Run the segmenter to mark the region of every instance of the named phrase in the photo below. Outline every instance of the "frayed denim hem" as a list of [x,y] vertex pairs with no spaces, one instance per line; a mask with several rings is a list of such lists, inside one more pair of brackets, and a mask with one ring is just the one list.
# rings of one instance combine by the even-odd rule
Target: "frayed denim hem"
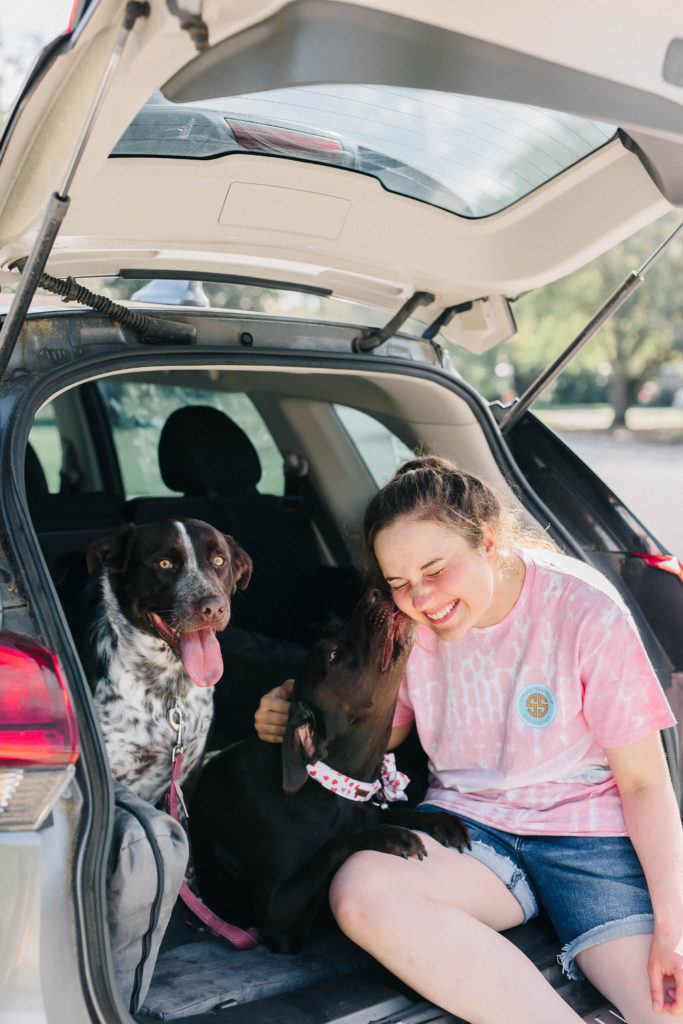
[[654,915],[645,913],[633,915],[596,926],[565,945],[558,956],[557,960],[564,974],[572,980],[582,980],[585,976],[575,962],[575,957],[584,950],[608,940],[625,936],[639,934],[648,934],[654,932]]
[[538,907],[535,895],[529,883],[523,870],[518,867],[512,859],[500,853],[491,846],[479,840],[474,840],[471,850],[463,850],[464,854],[471,856],[492,870],[517,900],[524,914],[524,923],[538,915]]

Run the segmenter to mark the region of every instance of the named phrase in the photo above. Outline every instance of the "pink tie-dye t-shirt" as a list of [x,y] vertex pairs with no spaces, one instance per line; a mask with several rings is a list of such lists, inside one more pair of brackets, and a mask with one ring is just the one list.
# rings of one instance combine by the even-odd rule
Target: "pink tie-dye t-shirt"
[[504,619],[491,627],[472,629],[452,644],[441,641],[428,627],[420,626],[398,699],[393,725],[415,721],[421,743],[429,758],[430,782],[425,801],[515,834],[625,835],[626,830],[618,791],[604,749],[630,744],[675,722],[629,613],[613,586],[596,570],[568,556],[537,550],[520,552],[526,565],[526,577],[517,603]]

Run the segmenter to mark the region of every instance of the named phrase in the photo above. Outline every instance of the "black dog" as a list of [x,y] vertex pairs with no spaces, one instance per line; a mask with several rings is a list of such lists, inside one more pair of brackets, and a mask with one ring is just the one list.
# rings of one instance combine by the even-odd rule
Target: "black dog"
[[[283,747],[252,738],[215,756],[204,769],[190,810],[190,832],[200,893],[207,904],[223,918],[257,928],[266,944],[275,952],[293,952],[303,943],[325,902],[331,878],[348,856],[367,848],[395,855],[423,857],[425,848],[412,827],[460,849],[469,841],[466,826],[454,816],[444,812],[426,814],[407,809],[383,812],[379,806],[386,794],[379,786],[397,692],[414,636],[414,623],[393,608],[391,597],[373,589],[366,594],[347,625],[333,637],[315,644],[297,677]],[[375,794],[375,800],[350,799],[337,794],[341,788],[361,798]]]
[[242,589],[248,584],[252,569],[251,559],[231,537],[196,519],[161,520],[142,526],[127,524],[92,544],[88,552],[88,569],[102,565],[102,603],[92,631],[92,658],[94,666],[94,697],[113,775],[140,796],[156,804],[169,788],[172,770],[171,753],[178,736],[168,717],[172,706],[176,723],[184,722],[183,782],[201,760],[213,715],[213,685],[222,676],[223,662],[215,632],[225,629],[230,617],[230,601],[238,585]]

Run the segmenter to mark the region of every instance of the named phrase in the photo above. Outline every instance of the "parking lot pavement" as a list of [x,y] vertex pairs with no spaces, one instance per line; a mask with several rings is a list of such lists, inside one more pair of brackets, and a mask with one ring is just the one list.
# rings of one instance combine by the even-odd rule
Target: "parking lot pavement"
[[645,439],[640,431],[635,438],[625,432],[614,435],[581,431],[555,429],[558,435],[593,469],[602,477],[611,488],[669,551],[683,559],[683,444]]

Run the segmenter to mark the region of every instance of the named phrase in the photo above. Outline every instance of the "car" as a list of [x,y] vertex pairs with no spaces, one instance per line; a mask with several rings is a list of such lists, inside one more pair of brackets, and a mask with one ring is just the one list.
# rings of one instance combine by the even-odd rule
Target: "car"
[[[260,947],[240,952],[172,913],[175,891],[143,903],[141,868],[121,863],[121,821],[86,667],[95,589],[85,561],[89,544],[124,523],[189,513],[234,534],[254,560],[253,585],[237,596],[225,646],[226,680],[217,687],[215,748],[247,735],[256,704],[321,630],[346,614],[359,590],[361,514],[370,497],[414,451],[438,451],[498,486],[534,528],[607,575],[635,616],[654,668],[680,721],[683,704],[683,574],[679,561],[529,408],[542,383],[508,406],[487,402],[457,371],[451,352],[484,353],[515,334],[514,297],[559,279],[683,203],[683,47],[677,3],[660,2],[655,16],[633,0],[593,0],[589,21],[581,5],[409,3],[405,0],[237,0],[229,4],[79,0],[69,30],[42,51],[7,118],[0,144],[0,284],[5,302],[0,344],[0,887],[0,1020],[13,1024],[97,1024],[152,1020],[250,1022],[453,1021],[349,946],[320,946],[281,958]],[[587,1022],[601,1020],[605,1002],[586,982],[568,982],[556,964],[557,943],[547,922],[535,920],[511,935]],[[220,411],[240,445],[219,444],[201,431],[205,408]],[[672,728],[662,736],[679,802],[682,770],[680,735]],[[183,428],[159,459],[164,427],[177,409],[186,411]],[[120,930],[136,909],[147,921],[127,947]],[[126,818],[128,852],[146,837]]]

